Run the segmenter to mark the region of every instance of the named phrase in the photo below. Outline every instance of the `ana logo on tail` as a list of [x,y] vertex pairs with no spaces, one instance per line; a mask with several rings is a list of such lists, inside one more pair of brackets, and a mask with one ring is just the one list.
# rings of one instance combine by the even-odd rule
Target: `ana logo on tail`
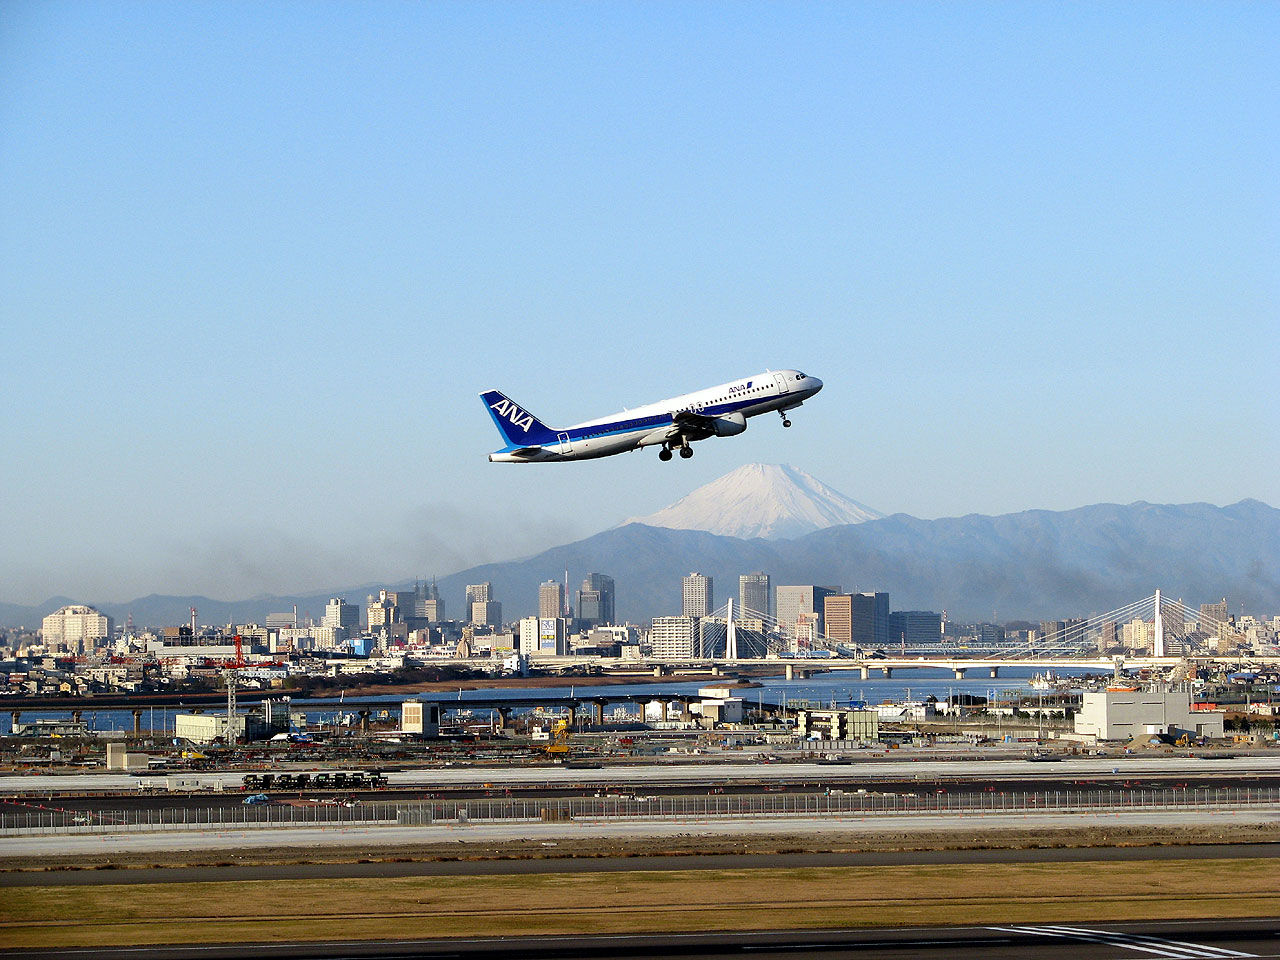
[[505,418],[516,428],[526,433],[532,429],[534,422],[534,417],[523,410],[506,398],[503,398],[489,407],[497,416]]

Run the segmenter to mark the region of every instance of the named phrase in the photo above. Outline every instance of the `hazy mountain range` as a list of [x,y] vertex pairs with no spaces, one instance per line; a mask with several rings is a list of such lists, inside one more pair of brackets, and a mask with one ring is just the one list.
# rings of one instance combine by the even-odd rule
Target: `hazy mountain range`
[[[773,584],[837,584],[845,590],[888,590],[893,609],[945,609],[952,618],[978,620],[1043,619],[1103,612],[1161,589],[1194,605],[1226,596],[1232,612],[1280,613],[1280,511],[1253,499],[1222,507],[1207,505],[1102,504],[1067,510],[922,520],[902,514],[884,517],[794,468],[750,465],[717,480],[657,514],[524,559],[478,566],[438,581],[448,616],[461,617],[465,584],[491,580],[507,620],[535,613],[538,584],[569,574],[570,599],[585,574],[602,571],[616,579],[618,616],[635,622],[680,611],[680,577],[694,570],[713,576],[716,604],[737,591],[737,576],[759,570],[771,574]],[[139,625],[183,624],[195,605],[202,623],[262,622],[267,613],[292,609],[318,617],[328,597],[337,595],[359,604],[374,587],[367,585],[299,596],[263,597],[231,602],[199,597],[146,596],[123,604],[94,604],[121,622],[131,612]],[[0,603],[0,624],[37,626],[41,617],[71,600],[55,597],[35,608]],[[752,538],[723,533],[736,530]]]

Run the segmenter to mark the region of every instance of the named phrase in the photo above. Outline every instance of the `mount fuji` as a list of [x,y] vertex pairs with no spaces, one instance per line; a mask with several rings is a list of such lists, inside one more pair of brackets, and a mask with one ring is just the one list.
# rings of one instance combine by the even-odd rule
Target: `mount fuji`
[[631,518],[619,526],[635,523],[671,529],[696,530],[742,539],[790,539],[828,528],[880,519],[884,515],[852,499],[793,466],[754,463],[743,466],[701,487],[662,510],[647,516]]

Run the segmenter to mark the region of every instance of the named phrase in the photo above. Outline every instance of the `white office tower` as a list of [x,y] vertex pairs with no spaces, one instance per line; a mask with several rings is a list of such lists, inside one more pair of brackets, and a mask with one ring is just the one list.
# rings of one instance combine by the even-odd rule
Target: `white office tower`
[[658,617],[653,620],[649,635],[649,644],[654,658],[664,660],[688,660],[694,657],[697,632],[697,618],[689,616]]
[[684,617],[700,617],[709,616],[714,608],[713,603],[713,582],[712,577],[693,572],[682,579],[683,606],[682,611]]
[[539,643],[540,617],[526,617],[519,620],[518,631],[518,651],[523,655],[528,656],[537,652]]
[[81,655],[91,652],[100,640],[109,640],[113,630],[113,620],[91,607],[82,605],[72,605],[61,608],[43,619],[42,628],[42,637],[46,645],[59,646],[74,654]]
[[768,619],[770,612],[770,577],[762,572],[740,576],[739,602],[740,616]]
[[322,626],[326,627],[346,629],[352,635],[359,633],[360,615],[359,608],[355,605],[347,603],[344,598],[330,598],[327,602],[322,620]]
[[485,583],[467,585],[466,590],[466,602],[469,610],[474,603],[481,602],[486,602],[492,600],[492,586],[491,582],[483,582]]

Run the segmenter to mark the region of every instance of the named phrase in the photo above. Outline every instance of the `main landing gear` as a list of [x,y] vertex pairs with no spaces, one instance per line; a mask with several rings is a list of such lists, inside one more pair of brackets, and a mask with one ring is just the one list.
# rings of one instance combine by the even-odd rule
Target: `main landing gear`
[[785,411],[779,411],[779,413],[782,419],[782,424],[784,428],[789,428],[792,424],[790,420],[787,416]]
[[[693,448],[686,442],[678,448],[681,459],[687,459],[692,457],[694,453]],[[666,462],[672,460],[672,448],[664,444],[658,455],[660,460]]]

